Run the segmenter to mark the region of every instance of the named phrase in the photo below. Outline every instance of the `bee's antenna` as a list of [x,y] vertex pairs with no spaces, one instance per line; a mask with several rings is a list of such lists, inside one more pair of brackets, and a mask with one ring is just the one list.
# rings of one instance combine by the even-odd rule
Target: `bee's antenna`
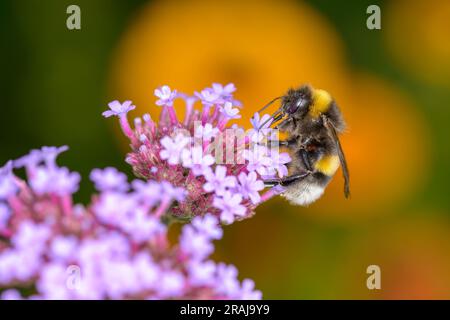
[[[273,99],[257,112],[258,114],[265,110],[268,107],[272,104],[279,99],[283,97],[284,96],[280,96]],[[278,109],[272,116],[261,125],[260,126],[258,129],[259,130],[265,126],[269,121],[274,119],[274,117],[276,117],[280,111]]]
[[282,96],[278,96],[280,97],[277,97],[273,99],[262,108],[257,112],[259,113],[263,111],[277,100],[281,98],[282,98]]

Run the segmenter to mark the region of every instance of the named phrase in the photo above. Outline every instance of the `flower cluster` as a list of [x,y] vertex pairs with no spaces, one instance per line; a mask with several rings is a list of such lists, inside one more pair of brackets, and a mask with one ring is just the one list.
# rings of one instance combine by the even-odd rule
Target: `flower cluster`
[[[271,148],[263,143],[275,133],[269,127],[268,114],[261,118],[257,113],[252,120],[253,129],[247,131],[235,125],[229,126],[230,120],[240,118],[239,111],[240,103],[232,97],[236,88],[232,83],[225,86],[214,83],[211,88],[207,88],[191,96],[172,90],[167,86],[156,89],[154,93],[157,98],[156,105],[162,107],[159,121],[155,121],[147,114],[135,119],[133,129],[127,118],[127,112],[134,109],[129,100],[121,104],[117,101],[109,103],[110,109],[103,114],[107,117],[113,115],[119,117],[123,132],[129,138],[132,151],[128,155],[126,161],[132,166],[136,175],[147,180],[168,181],[174,186],[186,188],[186,198],[181,204],[169,212],[173,219],[190,220],[196,216],[202,216],[208,213],[218,217],[222,223],[229,224],[252,216],[256,205],[283,191],[281,187],[275,187],[263,194],[264,185],[263,180],[267,177],[282,177],[288,174],[286,165],[290,160],[288,153],[280,153],[277,148]],[[185,105],[184,118],[180,120],[173,103],[177,99],[183,100]],[[196,103],[202,104],[200,111],[194,108]],[[264,128],[259,128],[265,123]]]
[[[213,241],[223,237],[219,221],[214,215],[208,214],[193,219],[192,223],[183,227],[177,245],[170,244],[167,235],[167,226],[161,219],[170,210],[177,210],[183,203],[188,195],[184,188],[175,186],[168,181],[136,180],[129,183],[126,176],[113,168],[92,170],[91,177],[98,191],[89,205],[73,204],[72,194],[77,191],[80,176],[56,164],[57,155],[68,148],[45,147],[39,150],[34,150],[24,157],[8,163],[0,169],[0,289],[2,299],[19,299],[24,298],[47,299],[260,299],[262,294],[254,289],[254,283],[250,280],[238,281],[236,267],[214,262],[208,258],[214,250]],[[112,104],[112,112],[122,114],[131,108],[131,103],[123,105]],[[20,179],[13,170],[25,168],[27,180]]]

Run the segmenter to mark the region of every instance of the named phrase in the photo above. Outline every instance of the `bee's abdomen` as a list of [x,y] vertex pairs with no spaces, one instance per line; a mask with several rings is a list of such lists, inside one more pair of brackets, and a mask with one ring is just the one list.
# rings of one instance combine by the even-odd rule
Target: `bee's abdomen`
[[314,169],[320,173],[330,177],[333,176],[339,167],[340,163],[339,158],[337,155],[325,155],[319,160],[314,163]]
[[327,185],[332,178],[319,172],[316,172],[309,177],[296,183],[292,183],[282,195],[284,197],[292,204],[295,205],[306,206],[312,203],[321,197],[323,194]]

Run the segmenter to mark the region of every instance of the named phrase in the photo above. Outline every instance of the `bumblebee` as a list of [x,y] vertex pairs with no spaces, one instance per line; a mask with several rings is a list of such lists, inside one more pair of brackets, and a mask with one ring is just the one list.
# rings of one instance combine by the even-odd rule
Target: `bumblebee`
[[[316,89],[308,85],[304,85],[296,89],[289,89],[285,95],[275,98],[264,107],[261,111],[277,100],[281,98],[281,106],[268,121],[272,120],[270,126],[276,124],[275,128],[287,134],[287,139],[283,141],[277,141],[279,145],[288,148],[292,160],[289,164],[289,176],[279,179],[270,179],[264,181],[267,186],[281,185],[285,187],[285,191],[282,195],[293,204],[305,206],[320,198],[340,165],[342,169],[344,180],[344,194],[347,199],[350,195],[349,174],[345,157],[338,136],[344,131],[346,126],[342,115],[336,103],[329,93],[324,90]],[[260,129],[265,126],[268,122],[261,124]]]

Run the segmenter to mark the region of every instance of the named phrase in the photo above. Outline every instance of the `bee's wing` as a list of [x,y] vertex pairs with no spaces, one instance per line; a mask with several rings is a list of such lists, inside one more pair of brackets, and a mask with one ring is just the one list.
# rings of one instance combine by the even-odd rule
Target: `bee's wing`
[[323,117],[323,121],[325,126],[327,129],[330,136],[334,141],[335,142],[338,154],[342,168],[344,179],[344,194],[346,198],[348,198],[350,194],[349,175],[346,159],[339,140],[338,135],[334,126],[332,123],[327,117]]

